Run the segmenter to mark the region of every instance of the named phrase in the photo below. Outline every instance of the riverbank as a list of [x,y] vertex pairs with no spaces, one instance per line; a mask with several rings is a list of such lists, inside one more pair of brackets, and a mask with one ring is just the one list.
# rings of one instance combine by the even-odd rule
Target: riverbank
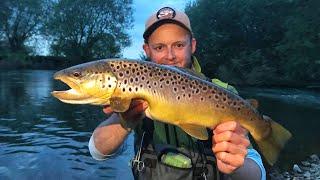
[[68,59],[64,57],[54,56],[27,56],[19,54],[20,55],[14,55],[0,59],[0,70],[19,70],[23,69],[40,70],[49,70],[62,69],[71,66],[71,61]]
[[270,170],[269,177],[272,180],[296,180],[305,179],[316,180],[320,180],[320,163],[319,156],[315,154],[314,154],[312,155],[311,155],[305,160],[297,164],[294,164],[291,170],[282,172],[279,168],[275,167]]

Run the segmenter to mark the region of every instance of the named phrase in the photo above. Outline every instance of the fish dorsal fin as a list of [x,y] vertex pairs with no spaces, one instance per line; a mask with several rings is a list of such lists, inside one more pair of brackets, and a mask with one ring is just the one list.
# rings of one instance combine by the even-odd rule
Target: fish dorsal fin
[[166,66],[177,71],[179,71],[193,76],[197,77],[201,79],[206,79],[206,77],[201,73],[199,73],[190,69],[186,68],[183,68],[175,66]]
[[253,107],[257,109],[259,105],[258,101],[255,99],[247,99],[246,101],[252,105]]
[[194,125],[190,124],[181,124],[178,126],[182,129],[188,134],[193,137],[197,139],[203,140],[207,140],[208,139],[208,135],[207,130],[205,127],[201,126]]
[[116,97],[114,96],[110,98],[110,105],[113,111],[118,112],[124,112],[128,110],[131,103],[131,99],[127,98],[120,97]]

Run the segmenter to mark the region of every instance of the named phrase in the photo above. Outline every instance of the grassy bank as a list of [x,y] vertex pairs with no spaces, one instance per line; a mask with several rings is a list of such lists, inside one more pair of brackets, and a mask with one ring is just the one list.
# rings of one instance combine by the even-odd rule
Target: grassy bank
[[8,54],[4,55],[0,55],[0,70],[4,70],[25,69],[37,69],[42,70],[61,69],[67,67],[71,65],[71,60],[68,59],[64,57],[50,56],[31,56],[20,54]]

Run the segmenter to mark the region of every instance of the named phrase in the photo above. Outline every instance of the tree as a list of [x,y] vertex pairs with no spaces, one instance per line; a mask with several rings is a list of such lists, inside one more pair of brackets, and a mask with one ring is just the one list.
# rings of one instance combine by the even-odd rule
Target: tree
[[62,0],[52,2],[52,9],[46,28],[46,34],[52,37],[52,42],[51,50],[52,54],[65,56],[75,60],[77,63],[94,59],[100,58],[120,56],[121,49],[131,44],[126,30],[132,26],[132,0]]
[[39,0],[2,0],[0,3],[0,38],[7,43],[9,47],[12,52],[17,52],[26,51],[25,42],[29,39],[36,34],[42,25],[42,16],[44,11],[43,6],[43,1]]
[[306,1],[302,0],[199,0],[187,6],[186,11],[190,18],[193,28],[194,35],[198,40],[198,48],[196,54],[207,68],[205,69],[205,73],[210,76],[217,76],[222,79],[231,83],[240,84],[252,84],[256,85],[275,84],[282,84],[296,82],[297,79],[299,84],[306,83],[305,79],[315,81],[319,74],[319,22],[319,17],[320,5],[319,1],[315,0]]
[[275,48],[281,56],[281,67],[284,74],[284,78],[296,82],[302,81],[311,82],[320,82],[320,37],[320,23],[319,25],[320,17],[320,1],[316,0],[303,1],[301,0],[294,0],[295,6],[293,11],[286,19],[284,26],[287,30],[284,35],[284,37],[281,42],[276,45]]

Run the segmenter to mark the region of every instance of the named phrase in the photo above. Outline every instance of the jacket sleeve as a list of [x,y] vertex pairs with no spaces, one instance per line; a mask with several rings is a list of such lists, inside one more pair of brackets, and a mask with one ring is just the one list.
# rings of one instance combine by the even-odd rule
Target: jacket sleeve
[[233,92],[237,94],[238,94],[238,91],[232,86],[227,83],[220,81],[222,80],[216,79],[212,79],[212,83],[213,83],[220,86]]

